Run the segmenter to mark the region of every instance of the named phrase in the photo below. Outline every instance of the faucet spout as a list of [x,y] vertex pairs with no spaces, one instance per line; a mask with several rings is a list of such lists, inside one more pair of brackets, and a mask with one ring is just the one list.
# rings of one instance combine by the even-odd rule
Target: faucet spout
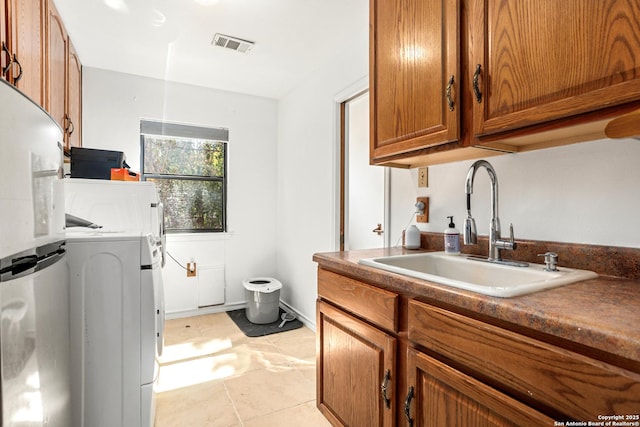
[[501,239],[501,228],[498,213],[498,182],[495,170],[490,163],[484,160],[477,160],[470,168],[466,178],[465,187],[467,210],[468,217],[465,222],[464,235],[464,244],[475,244],[477,241],[477,234],[474,220],[471,213],[471,195],[473,192],[474,180],[477,172],[480,168],[484,168],[487,172],[489,176],[491,184],[491,219],[489,233],[489,261],[502,261],[501,252],[502,249],[512,250],[516,248],[516,244],[513,235],[513,226],[511,225],[510,241]]
[[[467,211],[470,216],[471,208],[471,195],[473,191],[474,180],[477,172],[481,167],[485,168],[489,176],[491,184],[491,220],[498,219],[498,181],[496,171],[491,164],[485,160],[477,160],[470,168],[466,177],[465,190],[467,197]],[[498,231],[499,229],[499,220],[498,222]]]

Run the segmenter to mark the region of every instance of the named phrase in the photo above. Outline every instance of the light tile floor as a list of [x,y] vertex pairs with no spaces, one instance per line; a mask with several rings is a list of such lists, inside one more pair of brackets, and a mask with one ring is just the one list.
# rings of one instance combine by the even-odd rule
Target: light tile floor
[[255,338],[247,338],[225,313],[167,320],[165,332],[165,346],[161,361],[157,400],[156,427],[256,427],[285,426],[330,427],[330,425],[317,409],[315,402],[315,334],[305,327],[291,331]]

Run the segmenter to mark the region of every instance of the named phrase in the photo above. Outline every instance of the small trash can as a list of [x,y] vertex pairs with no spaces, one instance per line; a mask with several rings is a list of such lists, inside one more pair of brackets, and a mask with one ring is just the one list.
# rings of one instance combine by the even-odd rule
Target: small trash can
[[252,323],[259,324],[265,324],[272,323],[278,320],[279,310],[280,289],[282,288],[282,284],[277,280],[273,278],[264,277],[248,278],[242,282],[245,289],[245,295],[247,300],[246,315],[247,319]]

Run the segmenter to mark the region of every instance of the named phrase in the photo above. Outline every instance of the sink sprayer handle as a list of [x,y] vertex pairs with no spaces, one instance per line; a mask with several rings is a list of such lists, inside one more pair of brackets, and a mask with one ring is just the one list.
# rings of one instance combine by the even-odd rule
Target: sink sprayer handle
[[512,249],[516,249],[517,245],[517,244],[515,241],[514,234],[513,225],[514,224],[510,223],[510,241],[512,248]]

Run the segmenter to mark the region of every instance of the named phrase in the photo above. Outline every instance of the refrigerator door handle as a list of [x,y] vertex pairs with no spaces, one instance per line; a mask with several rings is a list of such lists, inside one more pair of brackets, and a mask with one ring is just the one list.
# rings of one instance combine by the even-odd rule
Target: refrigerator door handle
[[10,272],[13,275],[17,275],[24,272],[28,270],[36,267],[38,263],[38,255],[28,255],[13,259],[11,265],[8,266],[0,270],[0,275]]
[[64,241],[58,241],[35,248],[11,255],[0,260],[0,282],[12,280],[44,269],[60,260],[66,252]]

